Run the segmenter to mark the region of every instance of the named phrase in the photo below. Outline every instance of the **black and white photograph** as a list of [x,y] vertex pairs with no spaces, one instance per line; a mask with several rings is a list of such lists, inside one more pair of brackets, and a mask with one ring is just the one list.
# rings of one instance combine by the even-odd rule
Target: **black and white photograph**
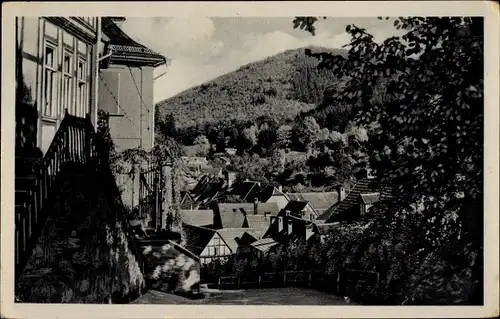
[[[12,71],[2,87],[2,316],[22,318],[16,307],[30,306],[30,316],[39,317],[43,305],[130,305],[118,312],[125,317],[181,317],[160,306],[196,306],[193,316],[228,317],[230,312],[202,306],[226,306],[248,318],[257,316],[253,306],[305,306],[300,317],[315,316],[315,307],[322,310],[320,317],[338,317],[351,308],[366,312],[359,316],[385,317],[365,306],[437,306],[468,306],[484,316],[498,316],[498,142],[498,44],[499,6],[487,1],[467,2],[472,10],[445,11],[459,2],[436,2],[436,12],[420,13],[384,10],[381,3],[352,3],[348,14],[340,15],[341,2],[321,3],[321,11],[319,2],[274,2],[274,10],[256,14],[272,3],[247,3],[233,3],[223,15],[223,3],[178,3],[187,9],[184,15],[170,3],[152,10],[137,2],[106,4],[101,11],[91,4],[67,3],[67,15],[57,11],[12,9],[3,24],[13,36],[1,51]],[[66,309],[71,317],[118,316],[117,310],[91,311]],[[286,315],[275,308],[259,317],[299,316],[289,307]],[[286,5],[303,9],[288,13]],[[412,313],[412,317],[428,315],[422,311]]]

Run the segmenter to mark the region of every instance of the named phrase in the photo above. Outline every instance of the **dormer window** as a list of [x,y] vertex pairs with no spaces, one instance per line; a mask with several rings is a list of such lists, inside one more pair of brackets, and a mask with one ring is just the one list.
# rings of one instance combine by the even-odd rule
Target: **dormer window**
[[377,202],[380,200],[380,193],[376,192],[372,192],[374,193],[364,193],[360,194],[360,214],[362,215],[366,214],[371,207]]

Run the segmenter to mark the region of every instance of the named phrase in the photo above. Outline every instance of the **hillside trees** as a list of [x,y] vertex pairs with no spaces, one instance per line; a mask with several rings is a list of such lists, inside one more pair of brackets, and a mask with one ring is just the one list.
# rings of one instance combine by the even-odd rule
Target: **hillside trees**
[[321,129],[313,117],[307,116],[309,117],[300,118],[295,124],[292,130],[292,139],[294,144],[297,148],[298,151],[307,151],[311,146],[314,142]]
[[[405,31],[403,36],[389,38],[378,44],[366,30],[350,25],[345,28],[351,36],[347,58],[323,52],[305,52],[319,59],[319,67],[331,69],[339,76],[351,75],[337,98],[347,104],[361,103],[356,119],[358,125],[374,124],[367,146],[371,166],[382,180],[398,188],[400,196],[384,210],[396,212],[386,223],[398,223],[411,219],[413,223],[404,222],[408,230],[421,229],[418,242],[409,242],[405,250],[417,261],[415,273],[392,279],[401,294],[398,298],[410,298],[409,303],[443,302],[443,299],[429,300],[431,294],[448,294],[451,302],[477,302],[481,297],[472,296],[463,288],[477,280],[476,290],[481,294],[482,219],[483,144],[482,137],[483,113],[483,20],[479,18],[414,17],[395,19],[394,26]],[[383,101],[374,101],[374,84],[385,80],[388,95]],[[461,287],[452,294],[443,276],[451,271],[457,274],[461,270],[466,272],[449,279]],[[424,289],[421,279],[429,273],[441,274]],[[310,28],[315,21],[297,17],[295,23]],[[381,239],[388,237],[379,232],[374,232]]]
[[206,136],[204,135],[199,135],[194,141],[193,145],[197,146],[197,155],[200,156],[204,157],[207,156],[211,148],[210,142]]

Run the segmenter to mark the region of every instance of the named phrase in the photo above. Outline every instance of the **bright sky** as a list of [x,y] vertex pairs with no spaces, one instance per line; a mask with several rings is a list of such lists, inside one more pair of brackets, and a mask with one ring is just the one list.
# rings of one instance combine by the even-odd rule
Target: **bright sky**
[[379,20],[375,18],[330,18],[318,21],[316,25],[316,37],[299,29],[293,30],[292,17],[280,18],[208,18],[204,17],[154,18],[135,18],[129,17],[121,27],[127,34],[139,42],[162,54],[172,61],[167,70],[161,67],[156,70],[156,75],[168,71],[167,74],[155,81],[154,94],[155,102],[171,97],[187,89],[234,70],[245,64],[259,60],[286,50],[313,45],[318,45],[333,48],[339,48],[350,40],[345,30],[346,24],[353,24],[365,28],[379,41],[396,34],[397,30],[392,25],[392,20]]

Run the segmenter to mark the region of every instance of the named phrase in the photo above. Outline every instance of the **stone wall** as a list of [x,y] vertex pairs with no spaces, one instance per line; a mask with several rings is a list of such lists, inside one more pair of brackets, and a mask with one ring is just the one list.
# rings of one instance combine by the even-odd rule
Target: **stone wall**
[[175,243],[167,240],[143,240],[140,245],[146,258],[146,267],[145,275],[149,283],[151,288],[166,292],[184,295],[195,295],[199,293],[200,277],[200,266],[199,259],[191,253]]
[[130,248],[129,241],[124,232],[124,225],[117,209],[113,207],[103,179],[94,171],[83,171],[69,173],[59,179],[59,184],[50,204],[44,210],[49,216],[45,227],[36,244],[33,254],[29,260],[24,272],[16,285],[16,297],[23,302],[52,303],[117,303],[126,302],[138,296],[145,286],[145,282],[137,261]]

